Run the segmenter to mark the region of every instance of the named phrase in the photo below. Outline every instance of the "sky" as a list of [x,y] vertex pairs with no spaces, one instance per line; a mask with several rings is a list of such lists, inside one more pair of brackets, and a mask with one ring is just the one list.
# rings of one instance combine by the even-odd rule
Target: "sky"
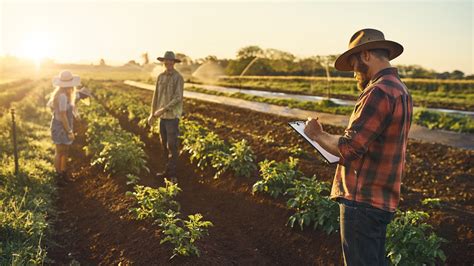
[[48,57],[60,62],[96,63],[103,57],[108,64],[122,64],[130,60],[140,60],[141,53],[148,52],[151,58],[156,58],[168,50],[184,53],[194,59],[214,55],[220,58],[235,58],[238,49],[250,45],[283,50],[301,57],[317,55],[339,54],[346,51],[351,34],[362,28],[375,28],[384,32],[386,39],[397,41],[405,47],[405,52],[398,58],[394,60],[394,64],[415,64],[441,72],[458,69],[468,74],[474,74],[474,5],[472,0],[418,1],[290,1],[225,1],[215,2],[193,1],[175,1],[171,2],[144,0],[133,1],[103,0],[88,1],[0,0],[0,55],[11,55],[36,59]]

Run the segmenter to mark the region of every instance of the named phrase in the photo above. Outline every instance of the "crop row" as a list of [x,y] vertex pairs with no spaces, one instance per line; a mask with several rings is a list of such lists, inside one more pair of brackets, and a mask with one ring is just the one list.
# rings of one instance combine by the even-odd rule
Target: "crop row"
[[[343,106],[335,103],[330,100],[323,100],[319,102],[294,100],[295,99],[279,99],[250,95],[243,93],[226,93],[194,87],[185,88],[191,91],[208,94],[236,98],[251,101],[265,103],[311,111],[335,114],[341,114],[350,115],[354,107],[350,106]],[[423,108],[414,111],[413,121],[417,124],[432,129],[441,129],[458,132],[474,133],[474,119],[467,115],[444,113],[436,111],[429,111]]]
[[139,185],[139,175],[144,172],[149,172],[147,166],[147,157],[144,149],[144,144],[138,137],[122,129],[117,119],[108,114],[105,108],[97,103],[86,108],[86,119],[88,123],[88,128],[86,134],[88,144],[85,148],[86,152],[92,155],[92,160],[91,164],[100,166],[104,171],[108,173],[125,175],[128,179],[127,185],[133,185],[133,191],[129,191],[125,194],[134,199],[135,206],[130,208],[130,212],[139,220],[149,219],[159,226],[164,237],[160,243],[169,242],[174,245],[172,258],[178,255],[199,255],[199,251],[196,245],[197,241],[207,233],[207,227],[213,226],[211,222],[202,220],[202,215],[198,213],[193,215],[189,215],[187,220],[180,219],[180,204],[173,199],[182,190],[175,184],[165,179],[165,187],[155,188]]
[[[50,140],[49,128],[45,125],[44,121],[49,118],[48,113],[43,109],[38,107],[44,101],[37,89],[22,100],[21,104],[13,103],[16,113],[16,126],[19,160],[19,175],[14,175],[14,167],[11,122],[11,118],[8,113],[0,117],[0,148],[1,152],[0,163],[0,214],[0,265],[41,265],[48,261],[46,249],[47,237],[51,231],[50,222],[54,220],[53,201],[56,187],[54,177],[53,156],[53,146]],[[15,87],[9,88],[16,91]],[[28,90],[32,88],[28,86]]]
[[[262,90],[266,90],[292,93],[324,96],[330,94],[334,97],[340,97],[346,99],[357,99],[359,92],[357,88],[356,83],[353,79],[333,78],[328,82],[326,78],[309,79],[277,77],[262,77],[229,77],[223,78],[218,81],[220,85]],[[467,80],[434,80],[412,79],[403,79],[413,97],[415,104],[430,107],[437,107],[452,108],[466,110],[472,110],[474,97],[474,82]]]

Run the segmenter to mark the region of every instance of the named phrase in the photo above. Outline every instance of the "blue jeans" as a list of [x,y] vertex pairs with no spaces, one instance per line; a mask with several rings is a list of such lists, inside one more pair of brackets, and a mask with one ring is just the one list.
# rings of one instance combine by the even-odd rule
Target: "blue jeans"
[[388,259],[385,254],[385,249],[386,229],[393,217],[393,213],[376,208],[368,204],[347,200],[342,198],[338,198],[340,209],[340,230],[344,261],[345,265],[388,265]]
[[160,131],[161,143],[163,148],[164,156],[167,160],[166,173],[174,178],[176,174],[176,169],[178,158],[178,154],[179,156],[178,150],[179,120],[178,118],[174,119],[160,119]]

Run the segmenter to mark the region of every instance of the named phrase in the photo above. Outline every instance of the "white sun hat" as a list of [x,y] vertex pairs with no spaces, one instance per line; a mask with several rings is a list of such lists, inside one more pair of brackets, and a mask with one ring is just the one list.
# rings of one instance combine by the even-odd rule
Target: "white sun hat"
[[54,77],[53,80],[53,85],[59,87],[73,87],[81,85],[80,77],[78,76],[73,75],[70,71],[62,71],[58,77]]

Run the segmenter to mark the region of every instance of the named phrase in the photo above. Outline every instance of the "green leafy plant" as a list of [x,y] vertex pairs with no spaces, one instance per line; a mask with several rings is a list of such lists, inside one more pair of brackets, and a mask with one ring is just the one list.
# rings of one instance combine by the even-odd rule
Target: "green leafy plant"
[[431,208],[437,208],[441,207],[441,203],[442,203],[440,198],[426,198],[421,201],[422,205],[427,206]]
[[294,180],[294,187],[288,189],[285,193],[292,197],[287,202],[288,207],[295,209],[296,212],[288,219],[288,225],[293,228],[296,222],[303,231],[304,226],[309,226],[313,223],[313,229],[320,228],[329,234],[335,231],[339,228],[339,208],[337,203],[329,199],[330,183],[318,181],[314,176],[311,178],[302,177],[301,180]]
[[170,259],[173,259],[176,255],[188,256],[193,255],[200,256],[200,252],[195,243],[204,236],[208,234],[207,228],[213,226],[212,222],[208,221],[202,221],[203,216],[201,214],[189,215],[187,220],[183,220],[177,217],[180,213],[170,210],[169,210],[159,224],[162,229],[162,232],[166,237],[159,242],[162,244],[168,242],[172,243],[174,245],[173,254]]
[[432,111],[423,109],[415,111],[414,116],[414,122],[419,125],[427,127],[431,129],[442,129],[460,132],[474,133],[474,121],[469,115],[450,114]]
[[252,193],[259,192],[263,192],[268,193],[275,198],[285,193],[287,189],[294,186],[294,181],[297,177],[301,176],[301,172],[299,172],[296,168],[298,161],[299,160],[292,157],[291,156],[287,162],[279,162],[266,160],[259,163],[260,173],[262,180],[257,181],[253,186]]
[[424,222],[430,217],[427,213],[418,211],[408,211],[404,212],[398,211],[393,221],[387,227],[386,253],[393,265],[434,265],[438,259],[445,262],[446,258],[444,253],[441,249],[441,244],[447,241],[432,232],[432,227]]
[[161,231],[165,237],[159,242],[162,244],[168,242],[174,245],[173,254],[170,259],[178,255],[187,256],[194,255],[199,256],[200,252],[195,243],[208,233],[207,228],[214,225],[209,221],[202,221],[202,214],[189,215],[187,220],[182,220],[179,216],[180,205],[174,199],[181,190],[178,185],[165,179],[165,187],[160,187],[157,189],[136,185],[133,192],[126,192],[127,195],[134,198],[138,206],[130,209],[130,212],[133,213],[138,220],[151,219],[161,228]]
[[197,166],[202,169],[207,166],[213,167],[217,171],[213,178],[218,178],[219,176],[230,168],[239,176],[243,176],[248,177],[256,168],[254,161],[254,156],[252,151],[246,140],[236,141],[238,142],[233,141],[230,146],[222,140],[220,139],[218,135],[210,131],[194,121],[182,120],[180,126],[183,133],[182,137],[183,150],[189,152],[191,162],[197,161]]
[[104,171],[114,173],[126,174],[128,173],[137,175],[143,170],[149,172],[146,159],[147,158],[146,154],[140,144],[138,137],[132,135],[130,139],[119,142],[110,142],[106,141],[102,142],[103,148],[97,157],[92,163],[93,166],[97,164],[103,166]]
[[165,180],[165,187],[154,188],[138,185],[134,186],[134,192],[127,192],[126,195],[134,198],[138,206],[130,209],[130,212],[134,214],[138,220],[141,220],[149,218],[159,221],[165,218],[165,214],[168,210],[179,211],[180,207],[179,203],[173,199],[181,190],[178,185],[166,179]]
[[256,169],[255,161],[255,157],[251,148],[246,140],[244,138],[240,141],[232,143],[232,145],[229,150],[231,159],[229,165],[232,169],[238,176],[249,177]]
[[139,181],[140,179],[141,178],[133,174],[127,174],[126,177],[127,177],[127,181],[126,184],[129,185],[136,185]]

